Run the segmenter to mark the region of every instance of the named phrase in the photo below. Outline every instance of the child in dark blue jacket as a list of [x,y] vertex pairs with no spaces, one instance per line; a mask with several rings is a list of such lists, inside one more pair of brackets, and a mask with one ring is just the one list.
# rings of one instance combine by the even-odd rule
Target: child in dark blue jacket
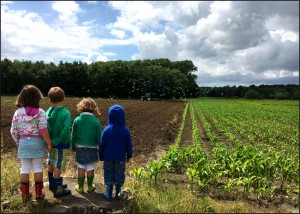
[[108,116],[108,126],[103,130],[101,138],[99,145],[99,155],[100,161],[104,161],[104,180],[106,187],[106,191],[104,194],[104,198],[108,200],[112,200],[113,184],[116,188],[115,195],[116,200],[120,198],[118,196],[125,181],[125,161],[129,161],[132,156],[132,146],[131,137],[129,129],[125,126],[125,112],[123,108],[119,105],[114,105],[109,109]]

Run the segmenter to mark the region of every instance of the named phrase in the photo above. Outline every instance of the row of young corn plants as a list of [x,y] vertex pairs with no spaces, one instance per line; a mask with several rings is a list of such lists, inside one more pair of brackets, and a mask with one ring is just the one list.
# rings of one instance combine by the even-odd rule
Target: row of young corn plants
[[[246,139],[249,143],[254,144],[260,143],[264,147],[268,145],[273,147],[274,145],[279,149],[289,149],[290,146],[294,146],[298,145],[299,131],[296,127],[298,126],[299,122],[297,123],[294,118],[290,123],[287,123],[285,117],[292,118],[292,117],[286,114],[292,114],[297,117],[299,114],[296,109],[292,112],[290,112],[290,109],[282,107],[286,110],[285,114],[281,111],[281,116],[283,123],[278,120],[278,116],[271,107],[263,107],[259,108],[255,111],[253,106],[248,107],[244,105],[243,108],[236,108],[237,104],[234,105],[226,103],[225,100],[216,100],[218,101],[205,100],[208,102],[201,102],[199,107],[209,115],[209,117],[216,118],[222,123],[226,126],[230,127],[240,134],[242,138]],[[276,119],[272,119],[270,112],[273,114]],[[256,111],[261,118],[256,116]],[[288,152],[296,151],[294,150],[289,150]],[[261,116],[265,114],[267,116]]]
[[[299,163],[295,157],[283,151],[275,151],[269,147],[263,148],[252,145],[244,145],[230,132],[230,128],[226,127],[226,123],[216,119],[218,115],[223,115],[212,105],[211,112],[208,104],[206,102],[206,108],[202,108],[202,103],[206,100],[194,99],[189,101],[190,110],[193,127],[193,138],[194,144],[186,147],[180,148],[180,138],[176,139],[175,145],[171,146],[161,160],[157,160],[148,165],[147,169],[135,169],[134,174],[142,174],[142,180],[150,182],[156,183],[162,180],[158,180],[159,174],[178,173],[185,173],[190,182],[190,187],[193,192],[196,186],[197,192],[205,192],[211,188],[220,187],[229,194],[238,196],[241,192],[244,197],[249,197],[249,193],[254,193],[257,198],[266,197],[271,199],[275,197],[275,193],[277,189],[284,190],[287,197],[296,192],[299,196]],[[209,153],[204,153],[198,143],[200,138],[195,118],[194,113],[198,114],[202,121],[210,139],[214,144],[215,148]],[[233,142],[234,147],[228,148],[219,140],[208,121],[205,118],[204,111],[216,125],[229,140]],[[237,112],[242,112],[242,106],[235,105]],[[212,110],[216,112],[216,115],[212,114]],[[230,119],[230,113],[226,116]]]
[[[298,158],[292,155],[286,154],[286,152],[284,151],[277,152],[272,150],[272,148],[267,147],[263,150],[259,149],[254,146],[244,146],[239,142],[233,138],[234,141],[238,142],[236,145],[238,150],[238,155],[242,151],[238,148],[242,148],[247,151],[246,153],[249,157],[241,161],[241,159],[236,159],[232,158],[235,153],[234,151],[230,151],[228,160],[232,159],[232,162],[224,162],[223,166],[230,170],[223,170],[227,176],[242,179],[242,176],[249,181],[248,184],[252,179],[256,184],[256,188],[262,186],[262,183],[266,183],[266,187],[270,187],[272,182],[275,180],[280,180],[280,189],[282,189],[286,183],[287,184],[286,188],[289,189],[292,182],[297,189],[298,182],[298,178],[297,173],[299,171],[299,167]],[[224,135],[229,137],[233,135],[230,133],[229,129],[224,128],[223,124],[218,122],[219,121],[214,118],[211,120],[214,121],[220,130],[222,130]],[[211,112],[217,112],[217,108],[209,108],[211,116]],[[254,168],[250,168],[249,162],[254,163]],[[225,158],[224,153],[219,157]],[[254,154],[254,156],[249,156],[250,154]],[[260,169],[259,171],[255,172],[255,168],[256,170]],[[249,152],[253,150],[257,152]],[[244,166],[242,168],[237,166]],[[291,146],[290,149],[294,149]],[[264,180],[269,182],[263,182]],[[240,181],[237,183],[240,184]]]
[[[204,128],[206,131],[210,141],[214,144],[219,141],[219,139],[217,135],[213,130],[212,126],[210,124],[206,119],[206,118],[202,112],[203,111],[198,111],[198,108],[196,108],[196,111],[203,124]],[[195,102],[192,100],[190,100],[191,106],[195,107],[194,106],[193,103]]]
[[189,102],[188,102],[185,107],[184,110],[182,118],[182,122],[180,127],[179,132],[175,141],[175,145],[179,145],[179,143],[180,143],[183,130],[184,130],[186,117],[188,108],[189,108]]

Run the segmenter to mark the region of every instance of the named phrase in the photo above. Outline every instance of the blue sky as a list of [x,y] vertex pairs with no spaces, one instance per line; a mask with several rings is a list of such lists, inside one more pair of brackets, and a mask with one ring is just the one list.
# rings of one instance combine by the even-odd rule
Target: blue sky
[[72,62],[76,60],[88,63],[95,61],[127,60],[167,58],[172,61],[191,60],[198,69],[196,73],[198,86],[250,85],[271,84],[299,84],[299,1],[202,1],[83,1],[1,1],[1,58],[36,61],[40,60],[57,63],[62,60]]

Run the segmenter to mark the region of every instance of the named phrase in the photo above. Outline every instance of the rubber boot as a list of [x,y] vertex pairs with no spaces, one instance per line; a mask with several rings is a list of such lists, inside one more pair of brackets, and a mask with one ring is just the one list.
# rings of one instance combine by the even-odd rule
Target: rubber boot
[[53,179],[54,187],[54,197],[66,196],[72,193],[71,192],[69,189],[65,189],[62,187],[63,179],[63,178],[54,179],[56,178]]
[[[48,170],[49,187],[49,190],[53,191],[54,190],[53,177],[53,172],[49,172]],[[67,184],[65,183],[63,183],[63,188],[67,188]]]
[[36,182],[35,183],[36,199],[36,200],[43,199],[44,199],[45,195],[43,188],[43,181],[38,181]]
[[106,192],[103,193],[103,197],[107,200],[109,201],[112,200],[112,194],[113,188],[113,184],[109,184],[111,185],[106,185]]
[[115,199],[119,200],[120,199],[122,198],[120,197],[119,194],[121,191],[121,187],[123,186],[116,184],[115,187],[115,192],[116,190],[115,195]]
[[30,200],[32,196],[32,195],[29,191],[29,182],[21,182],[20,191],[21,189],[23,202],[26,202]]
[[80,193],[82,194],[84,191],[84,183],[85,177],[78,177],[78,184],[75,186],[75,190]]
[[94,176],[87,176],[88,190],[86,190],[90,193],[94,191],[95,189],[95,185],[93,183]]

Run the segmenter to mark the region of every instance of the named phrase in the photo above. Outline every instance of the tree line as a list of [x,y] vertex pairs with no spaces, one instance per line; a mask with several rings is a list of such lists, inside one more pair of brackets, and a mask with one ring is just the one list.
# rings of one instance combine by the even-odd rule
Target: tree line
[[276,85],[244,86],[200,87],[196,84],[197,77],[194,73],[197,69],[191,60],[179,61],[172,61],[163,58],[150,60],[151,59],[128,61],[121,60],[104,62],[94,62],[90,64],[84,63],[80,61],[68,62],[60,61],[57,66],[53,62],[47,63],[40,61],[33,62],[24,60],[11,60],[6,58],[1,61],[1,94],[18,94],[23,86],[27,84],[31,84],[36,85],[45,95],[52,86],[59,86],[63,88],[67,96],[87,96],[109,98],[138,98],[146,93],[151,93],[153,97],[164,99],[171,99],[201,97],[245,98],[256,99],[299,99],[299,85]]
[[23,61],[15,60],[11,60],[6,58],[1,61],[1,94],[18,94],[23,86],[27,84],[31,84],[36,85],[45,95],[52,86],[58,86],[62,87],[67,95],[80,96],[87,96],[109,98],[138,98],[146,93],[150,93],[155,97],[163,99],[173,99],[195,97],[199,95],[198,85],[196,83],[197,76],[192,73],[197,70],[192,61],[187,60],[183,61],[176,61],[172,62],[168,59],[151,59],[128,61],[122,61],[122,60],[102,62],[94,62],[90,64],[84,63],[80,61],[68,62],[61,61],[56,66],[53,62],[47,63],[40,61],[33,62],[24,60]]
[[253,85],[247,86],[233,86],[211,87],[199,87],[199,97],[212,97],[233,98],[237,98],[260,99],[299,99],[300,94],[299,93],[299,85],[291,84],[284,85],[282,84],[278,84],[274,85],[261,85],[257,86]]

